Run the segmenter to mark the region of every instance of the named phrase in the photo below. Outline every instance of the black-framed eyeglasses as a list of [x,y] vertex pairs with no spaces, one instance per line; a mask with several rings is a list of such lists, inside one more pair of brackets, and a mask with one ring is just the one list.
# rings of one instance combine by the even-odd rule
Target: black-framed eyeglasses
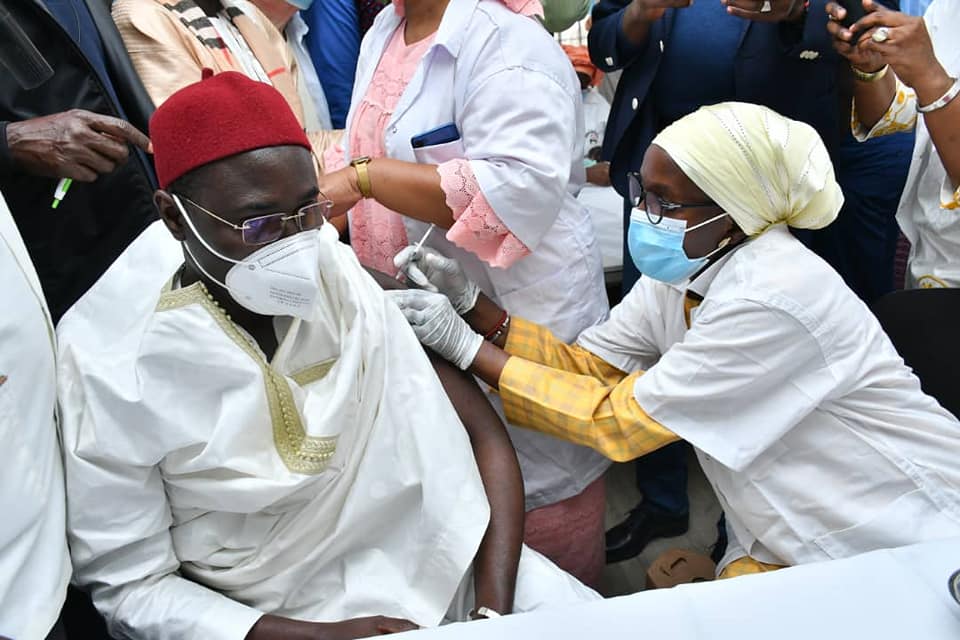
[[302,231],[320,227],[328,217],[334,203],[321,194],[317,202],[305,205],[292,214],[283,212],[255,216],[244,220],[239,226],[223,218],[188,198],[178,194],[179,198],[213,218],[241,233],[244,244],[256,246],[274,242],[283,236],[285,225],[291,221],[295,221],[298,229]]
[[670,213],[682,209],[720,207],[715,203],[680,203],[668,201],[656,194],[647,190],[643,187],[639,172],[629,172],[627,175],[629,200],[632,208],[639,208],[642,202],[648,219],[651,224],[659,224],[663,217],[664,213]]

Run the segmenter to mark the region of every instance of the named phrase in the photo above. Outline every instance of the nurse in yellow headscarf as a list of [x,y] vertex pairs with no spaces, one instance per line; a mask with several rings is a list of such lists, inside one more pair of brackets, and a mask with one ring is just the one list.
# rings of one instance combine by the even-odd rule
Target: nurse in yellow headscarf
[[[701,109],[662,131],[646,154],[640,173],[631,178],[634,212],[629,231],[631,255],[644,275],[606,322],[584,331],[572,346],[559,341],[541,326],[507,314],[477,292],[455,263],[433,252],[406,251],[399,256],[412,280],[427,289],[392,293],[422,342],[499,389],[509,422],[592,447],[618,462],[637,458],[680,438],[691,442],[727,516],[730,546],[718,569],[726,576],[853,555],[867,551],[960,535],[960,467],[954,460],[960,445],[960,423],[922,390],[868,309],[827,264],[793,238],[787,227],[821,228],[835,219],[843,201],[825,147],[813,129],[757,105],[726,103]],[[458,317],[448,298],[469,311]]]

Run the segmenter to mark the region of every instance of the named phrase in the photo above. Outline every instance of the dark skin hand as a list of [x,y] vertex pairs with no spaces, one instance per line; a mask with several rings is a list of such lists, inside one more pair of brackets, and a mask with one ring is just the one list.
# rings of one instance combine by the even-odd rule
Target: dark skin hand
[[[923,19],[887,9],[871,0],[864,0],[863,5],[867,14],[848,29],[838,23],[846,17],[846,10],[835,3],[828,4],[826,9],[830,19],[827,28],[833,39],[834,48],[855,68],[866,73],[877,72],[887,64],[893,72],[874,82],[866,82],[857,78],[854,85],[855,104],[859,120],[866,128],[872,128],[884,115],[894,99],[896,92],[896,77],[915,91],[919,105],[929,105],[945,94],[953,84],[953,80],[936,57],[930,37]],[[922,116],[942,162],[954,186],[960,185],[960,100],[955,99],[944,107]],[[880,26],[889,29],[889,37],[885,42],[877,43],[871,37]],[[854,45],[855,34],[861,35]]]
[[246,635],[246,640],[351,640],[416,630],[418,626],[406,620],[381,616],[359,618],[333,623],[317,623],[294,620],[272,615],[264,615],[254,625]]
[[611,184],[609,172],[609,162],[598,162],[598,163],[586,169],[586,179],[589,183],[600,186],[610,186]]
[[624,34],[629,41],[636,45],[641,44],[646,41],[651,24],[660,19],[668,8],[684,8],[692,5],[692,0],[634,0],[624,11],[621,27]]
[[70,178],[82,182],[92,182],[100,175],[110,173],[127,160],[129,153],[128,143],[134,145],[149,153],[152,149],[148,138],[129,123],[120,119],[83,110],[76,109],[64,112],[7,124],[7,142],[13,162],[20,170],[34,175],[58,178]]
[[[652,144],[646,152],[640,173],[645,189],[667,201],[695,204],[711,202],[710,198],[683,172],[663,149]],[[725,241],[725,247],[713,255],[702,269],[693,278],[746,240],[747,236],[736,224],[731,217],[727,216],[685,235],[683,248],[689,258],[698,258],[711,253]],[[509,334],[509,327],[496,342],[484,341],[469,371],[494,388],[499,388],[500,378],[510,356],[504,350]],[[497,324],[502,316],[503,310],[487,297],[481,293],[474,308],[463,317],[474,330],[484,335]],[[670,212],[670,217],[685,220],[688,228],[718,216],[723,210],[718,206],[714,207],[681,209]]]
[[[487,606],[501,613],[511,612],[524,523],[523,485],[515,453],[502,422],[472,378],[436,357],[432,359],[438,374],[468,432],[491,509],[490,523],[473,565],[477,606]],[[277,212],[291,213],[321,197],[310,153],[303,148],[293,146],[259,149],[230,157],[192,171],[186,183],[179,181],[169,189],[187,197],[234,224],[241,225],[246,218]],[[319,624],[291,620],[274,616],[263,616],[247,637],[252,640],[280,638],[344,638],[365,637],[417,628],[409,621],[378,617]],[[256,314],[237,304],[224,288],[206,277],[185,251],[185,265],[181,280],[184,287],[200,279],[231,319],[253,336],[269,360],[278,346],[272,317]],[[160,214],[174,238],[185,243],[210,275],[223,282],[232,264],[215,257],[196,239],[167,190],[154,195]],[[261,247],[245,245],[239,232],[183,201],[191,221],[205,240],[225,256],[239,260]],[[374,274],[384,288],[398,288],[402,285],[388,275]],[[284,231],[284,237],[300,232],[296,224],[288,224]]]

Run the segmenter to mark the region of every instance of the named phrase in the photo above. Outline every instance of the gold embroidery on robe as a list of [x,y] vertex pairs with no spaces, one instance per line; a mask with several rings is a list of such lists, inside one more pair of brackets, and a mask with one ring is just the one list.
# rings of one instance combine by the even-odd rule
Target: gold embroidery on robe
[[[213,317],[224,332],[257,363],[263,375],[271,418],[275,446],[280,457],[289,470],[299,473],[313,475],[323,472],[336,451],[337,437],[313,437],[306,434],[287,379],[270,365],[212,298],[202,283],[197,282],[187,287],[171,290],[171,281],[165,288],[156,307],[157,312],[179,308],[191,304],[200,304]],[[294,374],[293,379],[301,386],[320,379],[328,373],[335,361],[328,361],[310,367]]]

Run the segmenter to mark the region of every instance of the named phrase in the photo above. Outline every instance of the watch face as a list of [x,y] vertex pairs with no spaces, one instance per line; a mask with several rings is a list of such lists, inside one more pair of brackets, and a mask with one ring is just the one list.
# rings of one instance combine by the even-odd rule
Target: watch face
[[960,603],[960,569],[952,574],[948,581],[948,585],[950,592],[952,596],[959,605]]

